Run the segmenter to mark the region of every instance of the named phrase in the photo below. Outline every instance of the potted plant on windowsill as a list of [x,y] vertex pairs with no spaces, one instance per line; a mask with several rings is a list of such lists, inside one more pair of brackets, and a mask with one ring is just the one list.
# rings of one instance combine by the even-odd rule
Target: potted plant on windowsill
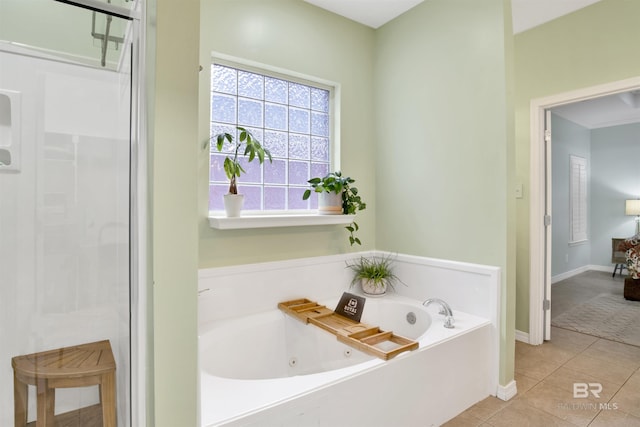
[[[349,176],[344,177],[340,171],[329,173],[323,177],[317,177],[313,178],[308,181],[314,192],[318,194],[318,212],[321,214],[334,214],[355,215],[357,211],[366,209],[366,204],[358,193],[358,188],[351,186],[356,181]],[[350,245],[357,244],[361,245],[360,239],[354,235],[354,232],[359,231],[359,226],[354,220],[351,224],[345,227],[350,232],[349,239]],[[307,200],[312,193],[312,189],[307,189],[303,195],[303,200]]]
[[367,258],[363,257],[351,263],[347,262],[347,267],[353,271],[353,277],[351,282],[351,286],[361,283],[360,284],[364,293],[371,296],[380,296],[385,294],[388,288],[395,289],[394,284],[399,283],[405,284],[395,275],[393,268],[393,259],[391,255],[387,255],[382,257]]
[[242,146],[244,145],[244,150],[243,155],[248,158],[248,163],[257,158],[261,165],[267,157],[270,163],[272,158],[270,151],[262,146],[260,142],[249,131],[243,127],[237,127],[239,134],[237,139],[230,133],[221,133],[211,138],[216,141],[216,147],[219,152],[222,152],[226,143],[231,144],[231,150],[234,156],[227,156],[224,161],[223,167],[226,175],[230,180],[229,191],[224,197],[225,210],[228,217],[239,217],[244,201],[244,195],[238,194],[237,183],[237,177],[246,172],[239,162],[238,157]]

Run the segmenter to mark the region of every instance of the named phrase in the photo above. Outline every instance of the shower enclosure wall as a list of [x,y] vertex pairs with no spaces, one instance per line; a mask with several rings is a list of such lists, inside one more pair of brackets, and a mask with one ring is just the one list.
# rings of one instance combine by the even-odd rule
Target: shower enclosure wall
[[[121,43],[112,67],[101,67],[99,61],[106,58],[97,42],[96,59],[89,61],[73,61],[69,52],[60,53],[18,43],[14,40],[0,40],[0,426],[13,425],[14,399],[12,357],[103,340],[110,340],[116,363],[117,426],[131,426],[132,350],[136,345],[132,340],[132,319],[136,318],[134,248],[131,237],[136,235],[132,171],[136,171],[132,101],[136,99],[132,86],[132,44]],[[99,387],[56,389],[55,414],[66,414],[72,425],[87,425],[78,408],[91,407],[99,402]],[[29,387],[28,422],[36,418],[36,395],[34,387]],[[78,7],[55,3],[62,14]],[[106,22],[105,16],[98,14],[98,22]],[[131,30],[131,26],[123,24],[119,27]]]

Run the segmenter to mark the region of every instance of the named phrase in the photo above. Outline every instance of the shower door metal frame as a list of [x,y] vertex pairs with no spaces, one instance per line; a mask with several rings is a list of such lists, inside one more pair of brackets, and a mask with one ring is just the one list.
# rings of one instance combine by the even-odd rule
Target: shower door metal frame
[[148,282],[149,276],[147,269],[149,236],[148,225],[148,162],[147,136],[144,121],[146,114],[146,91],[143,78],[146,70],[145,57],[145,49],[146,1],[136,0],[135,9],[130,9],[98,0],[53,0],[59,2],[128,20],[132,22],[131,47],[130,155],[130,273],[130,370],[131,392],[130,421],[132,426],[147,426],[147,411],[148,395],[146,385],[147,345],[148,328],[147,321]]
[[[107,3],[108,0],[55,0],[55,1],[79,7],[93,11],[103,13],[115,17],[127,20],[132,20],[141,21],[141,14],[138,10],[130,9],[120,6]],[[142,3],[141,8],[144,11],[144,3],[139,0],[138,0],[138,4]]]

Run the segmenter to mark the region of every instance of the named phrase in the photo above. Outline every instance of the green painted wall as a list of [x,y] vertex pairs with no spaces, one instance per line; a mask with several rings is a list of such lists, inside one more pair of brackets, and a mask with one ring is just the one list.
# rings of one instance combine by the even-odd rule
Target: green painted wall
[[198,265],[197,202],[198,124],[198,88],[199,20],[200,0],[155,0],[155,16],[151,15],[149,20],[150,32],[155,33],[155,62],[147,65],[155,70],[155,78],[147,81],[154,103],[149,106],[152,126],[152,186],[153,292],[152,307],[153,373],[154,420],[149,423],[157,427],[197,426],[197,273]]
[[640,76],[640,26],[637,21],[640,11],[640,2],[624,0],[603,0],[590,6],[515,36],[516,116],[516,181],[524,183],[524,197],[517,200],[517,264],[516,329],[525,332],[529,332],[529,245],[530,163],[530,100],[633,77]]
[[507,165],[512,162],[513,127],[510,87],[512,82],[510,4],[501,0],[474,1],[470,0],[432,0],[425,2],[377,31],[376,81],[376,131],[377,249],[498,266],[502,268],[501,384],[505,385],[513,379],[514,300],[513,261],[508,254],[514,242],[509,212],[512,208],[507,196],[512,174]]
[[212,51],[332,81],[341,84],[340,124],[341,146],[341,168],[344,173],[354,178],[363,198],[367,203],[367,209],[358,213],[359,235],[364,245],[350,248],[347,231],[341,226],[294,227],[252,230],[215,230],[210,228],[207,221],[208,207],[208,158],[206,150],[201,151],[199,159],[199,200],[200,268],[208,267],[324,255],[375,248],[375,195],[373,162],[374,150],[372,79],[374,33],[372,29],[297,0],[202,0],[201,5],[201,51],[200,62],[204,68],[200,76],[200,141],[208,140],[210,109],[210,65]]

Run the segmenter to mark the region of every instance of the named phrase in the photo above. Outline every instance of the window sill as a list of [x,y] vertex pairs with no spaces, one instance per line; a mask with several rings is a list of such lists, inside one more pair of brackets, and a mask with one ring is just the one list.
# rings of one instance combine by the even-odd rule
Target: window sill
[[211,212],[208,218],[210,227],[216,229],[242,229],[265,228],[290,227],[301,226],[332,225],[345,225],[353,222],[354,215],[319,215],[315,213],[307,214],[298,214],[260,215],[248,215],[230,218],[223,215],[217,215]]

